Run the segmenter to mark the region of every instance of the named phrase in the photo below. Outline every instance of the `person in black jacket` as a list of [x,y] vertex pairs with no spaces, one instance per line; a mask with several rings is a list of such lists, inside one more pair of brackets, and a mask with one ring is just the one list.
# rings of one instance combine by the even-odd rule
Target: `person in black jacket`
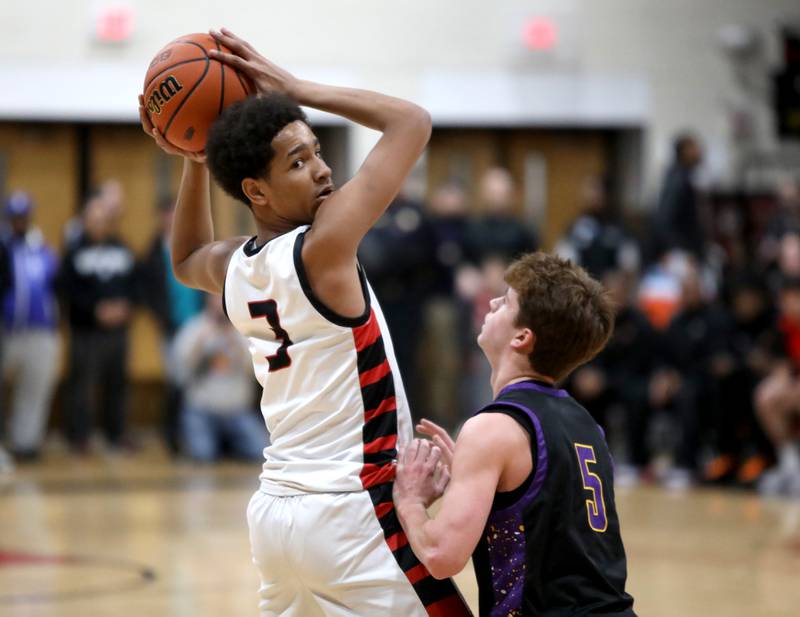
[[656,225],[655,233],[660,240],[661,248],[666,250],[677,248],[687,251],[699,258],[703,256],[706,238],[700,213],[700,200],[695,181],[695,173],[702,160],[702,149],[696,138],[688,133],[677,137],[674,144],[675,159],[666,174],[659,198],[655,221]]
[[619,271],[607,272],[603,280],[617,307],[614,332],[609,342],[600,354],[590,362],[576,370],[570,379],[570,389],[578,402],[587,408],[599,424],[608,432],[608,413],[614,407],[620,408],[624,416],[623,438],[627,453],[627,462],[636,469],[643,469],[649,462],[649,452],[647,447],[648,407],[648,382],[655,367],[654,352],[657,336],[646,317],[635,305],[632,294],[636,279],[635,274]]
[[170,198],[161,201],[158,205],[158,227],[152,239],[148,250],[138,265],[137,279],[140,301],[152,314],[158,324],[161,337],[161,347],[165,370],[165,386],[162,416],[162,431],[165,443],[172,454],[178,454],[180,447],[179,412],[182,402],[182,391],[175,368],[170,360],[174,339],[178,330],[203,310],[204,298],[201,292],[182,285],[174,276],[169,254],[169,243],[174,212],[174,200]]
[[467,227],[466,238],[472,259],[480,266],[493,259],[499,258],[507,263],[524,253],[536,250],[538,243],[534,230],[526,225],[514,212],[516,189],[512,175],[506,168],[492,167],[483,174],[480,184],[480,215]]
[[[89,198],[83,214],[83,231],[80,237],[64,256],[61,283],[71,334],[65,420],[67,438],[71,447],[78,452],[86,452],[89,440],[93,412],[98,406],[103,418],[103,432],[110,447],[116,449],[124,446],[126,415],[126,364],[128,352],[128,330],[135,293],[135,259],[131,251],[114,234],[115,217],[100,193]],[[99,389],[100,396],[95,399],[92,395],[92,389]],[[92,405],[94,399],[99,405]]]

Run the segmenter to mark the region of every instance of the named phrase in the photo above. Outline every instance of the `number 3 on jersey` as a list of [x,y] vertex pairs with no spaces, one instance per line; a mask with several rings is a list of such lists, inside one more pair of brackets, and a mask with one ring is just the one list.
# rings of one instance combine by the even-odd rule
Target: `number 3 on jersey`
[[280,344],[275,354],[266,357],[269,365],[269,372],[274,372],[291,366],[291,359],[287,350],[289,346],[293,344],[287,332],[281,327],[277,304],[274,300],[265,300],[267,301],[253,302],[249,303],[249,311],[252,318],[265,318]]
[[582,478],[583,488],[591,492],[591,498],[586,500],[586,505],[589,525],[591,529],[597,532],[605,532],[607,528],[607,520],[603,492],[602,481],[598,475],[589,470],[589,464],[596,464],[596,458],[593,446],[575,443],[575,447]]

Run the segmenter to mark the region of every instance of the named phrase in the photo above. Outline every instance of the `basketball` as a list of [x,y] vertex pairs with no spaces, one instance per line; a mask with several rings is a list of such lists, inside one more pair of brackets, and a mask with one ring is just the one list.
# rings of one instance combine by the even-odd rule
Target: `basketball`
[[230,54],[228,49],[216,42],[209,34],[199,33],[183,36],[169,43],[156,54],[148,67],[143,89],[146,110],[151,121],[169,143],[185,151],[198,152],[205,148],[207,132],[214,121],[227,106],[246,97],[253,92],[248,79],[233,68],[215,59],[210,58],[207,51],[213,48]]

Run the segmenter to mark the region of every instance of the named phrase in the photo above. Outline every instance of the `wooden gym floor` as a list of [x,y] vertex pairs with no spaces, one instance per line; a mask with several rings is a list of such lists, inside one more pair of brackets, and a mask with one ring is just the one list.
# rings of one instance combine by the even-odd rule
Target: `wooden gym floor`
[[[18,468],[13,474],[0,475],[0,614],[4,617],[204,617],[257,616],[257,576],[250,562],[244,509],[257,483],[258,465],[224,464],[207,468],[170,462],[155,448],[130,458],[110,459],[98,455],[78,462],[63,455],[50,456],[42,465]],[[800,614],[800,502],[762,500],[751,494],[710,490],[669,493],[657,488],[618,489],[617,499],[629,561],[629,589],[640,617],[788,617]],[[467,600],[475,607],[477,595],[472,571],[465,571],[456,579]]]

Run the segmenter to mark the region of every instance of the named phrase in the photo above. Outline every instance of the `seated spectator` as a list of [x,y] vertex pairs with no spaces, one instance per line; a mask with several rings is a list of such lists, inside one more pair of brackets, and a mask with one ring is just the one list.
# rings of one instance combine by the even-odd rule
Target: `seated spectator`
[[217,296],[209,295],[203,312],[189,321],[179,331],[174,344],[173,363],[177,376],[184,389],[184,398],[180,418],[181,439],[187,455],[194,461],[211,462],[219,459],[224,448],[235,457],[246,460],[261,460],[267,440],[263,419],[254,412],[252,404],[254,383],[252,376],[251,361],[246,341],[232,326],[223,312],[222,300]]
[[5,211],[9,227],[1,240],[10,258],[13,274],[11,287],[3,299],[3,321],[5,336],[5,349],[3,355],[3,373],[12,387],[9,438],[11,452],[17,460],[36,460],[39,456],[50,411],[51,399],[56,380],[59,356],[58,315],[55,285],[58,263],[55,253],[45,242],[41,232],[31,225],[33,202],[27,193],[15,192],[7,201]]
[[759,490],[765,495],[788,495],[800,497],[800,434],[797,429],[800,411],[800,279],[790,278],[784,281],[779,298],[780,317],[778,323],[779,338],[776,348],[776,361],[768,377],[759,384],[755,394],[755,402],[760,420],[776,452],[778,459],[778,465],[766,473],[759,483]]
[[581,266],[595,278],[602,279],[606,272],[614,270],[634,271],[639,269],[640,259],[638,246],[615,221],[608,200],[609,199],[607,181],[597,176],[590,176],[585,179],[582,189],[582,212],[557,244],[555,252]]
[[772,449],[756,418],[752,394],[758,382],[767,375],[769,368],[769,353],[773,345],[775,314],[766,286],[756,274],[746,272],[730,276],[731,284],[729,303],[733,327],[726,346],[730,356],[722,355],[717,360],[718,373],[728,361],[731,369],[718,383],[717,396],[713,409],[718,414],[713,420],[712,447],[715,455],[704,468],[704,480],[712,482],[733,482],[749,487],[753,486],[765,470],[772,455]]
[[644,274],[639,286],[638,297],[638,305],[656,330],[665,330],[672,320],[680,307],[681,289],[681,282],[689,266],[690,259],[686,253],[675,250],[664,253],[659,260],[650,266]]
[[763,266],[772,269],[776,267],[779,259],[781,241],[787,234],[800,234],[800,183],[792,178],[785,178],[778,187],[775,210],[767,221],[765,229],[758,246],[758,254]]
[[[576,400],[586,407],[609,436],[609,443],[622,442],[626,450],[625,462],[632,467],[631,472],[635,474],[649,463],[649,454],[647,446],[648,408],[648,382],[656,363],[654,352],[656,335],[645,316],[634,306],[632,291],[636,280],[634,274],[618,271],[608,271],[602,282],[613,298],[617,308],[613,335],[604,349],[594,360],[576,370],[572,376],[568,388]],[[615,407],[621,411],[623,418],[621,439],[614,439],[615,435],[609,433],[608,414]]]
[[725,312],[713,300],[713,293],[704,285],[699,268],[690,259],[682,284],[680,307],[663,336],[662,365],[651,378],[649,395],[652,408],[669,410],[674,414],[679,430],[679,438],[674,458],[674,466],[665,479],[668,488],[686,488],[694,478],[698,468],[701,449],[716,413],[712,407],[719,402],[715,394],[721,380],[728,377],[733,367],[726,345],[730,332],[730,323]]

